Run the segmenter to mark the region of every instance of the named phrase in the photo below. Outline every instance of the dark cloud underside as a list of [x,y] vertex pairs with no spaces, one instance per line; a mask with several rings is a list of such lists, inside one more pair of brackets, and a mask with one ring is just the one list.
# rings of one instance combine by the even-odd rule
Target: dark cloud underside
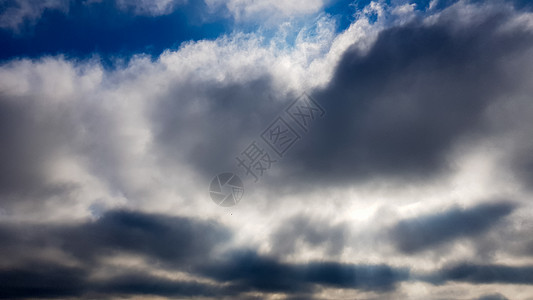
[[487,231],[492,227],[498,224],[501,219],[511,213],[514,208],[514,204],[502,202],[504,203],[482,204],[468,209],[454,208],[441,213],[416,217],[398,222],[390,231],[390,235],[398,249],[403,252],[413,254],[420,251],[437,247],[443,244],[447,244],[459,238],[471,237],[479,235]]

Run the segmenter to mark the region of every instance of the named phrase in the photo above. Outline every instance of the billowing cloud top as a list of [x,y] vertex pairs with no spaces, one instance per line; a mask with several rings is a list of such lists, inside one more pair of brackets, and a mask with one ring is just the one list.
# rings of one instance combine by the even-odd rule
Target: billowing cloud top
[[427,2],[271,1],[32,1],[15,0],[0,6],[0,88],[0,299],[117,299],[126,297],[148,299],[531,299],[533,288],[532,188],[533,178],[533,81],[533,14],[529,4],[518,1],[431,1]]

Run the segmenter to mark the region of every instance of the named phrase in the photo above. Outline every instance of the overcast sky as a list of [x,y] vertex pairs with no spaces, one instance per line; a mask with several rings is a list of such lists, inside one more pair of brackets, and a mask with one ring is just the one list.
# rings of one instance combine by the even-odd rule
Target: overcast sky
[[533,299],[533,5],[526,1],[496,1],[207,0],[0,0],[0,299],[328,299]]

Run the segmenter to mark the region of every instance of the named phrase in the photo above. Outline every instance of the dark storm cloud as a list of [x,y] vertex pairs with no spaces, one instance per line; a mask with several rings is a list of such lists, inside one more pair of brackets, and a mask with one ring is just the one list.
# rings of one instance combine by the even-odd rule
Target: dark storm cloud
[[[231,235],[221,224],[184,218],[125,211],[110,211],[97,220],[76,225],[1,225],[0,230],[0,251],[3,255],[0,261],[4,265],[0,269],[0,298],[19,298],[34,297],[39,298],[96,295],[155,295],[204,296],[237,295],[251,291],[268,292],[278,292],[295,295],[312,293],[320,286],[377,291],[389,291],[394,289],[397,282],[409,279],[408,269],[398,269],[384,265],[359,265],[330,262],[287,263],[272,257],[262,256],[253,251],[234,250],[219,256],[213,252],[230,239]],[[169,270],[176,270],[213,279],[224,286],[212,285],[188,281],[177,281],[152,276],[144,270],[135,270],[113,266],[113,272],[105,272],[108,276],[102,280],[91,276],[94,272],[101,272],[107,268],[103,259],[111,255],[122,256],[127,254],[138,255],[147,258],[149,262]],[[77,258],[75,266],[64,264]]]
[[[230,239],[231,235],[228,229],[217,223],[209,223],[193,219],[176,217],[168,217],[160,215],[148,215],[136,212],[116,211],[106,214],[96,222],[87,224],[67,230],[62,230],[61,235],[65,238],[64,245],[66,250],[84,259],[92,258],[116,252],[139,254],[154,258],[168,263],[175,264],[193,263],[198,260],[208,257],[214,246]],[[82,239],[75,239],[81,235]]]
[[272,292],[309,298],[320,286],[329,287],[355,289],[380,292],[389,291],[395,288],[396,283],[408,279],[408,271],[404,269],[397,269],[384,265],[356,265],[336,263],[314,262],[303,264],[287,264],[268,258],[259,256],[252,252],[248,252],[228,261],[207,261],[195,268],[199,273],[194,275],[202,275],[215,280],[220,284],[207,284],[194,281],[182,281],[153,276],[139,270],[119,270],[119,275],[111,275],[101,279],[90,277],[91,273],[97,266],[83,268],[63,266],[51,263],[33,262],[15,267],[0,269],[0,299],[45,298],[75,297],[88,298],[99,298],[113,296],[155,295],[160,296],[201,297],[215,297],[230,296],[234,298],[246,298],[244,294],[248,292]]
[[299,275],[291,266],[278,261],[275,258],[263,257],[252,251],[243,251],[245,252],[232,254],[232,257],[226,260],[217,260],[213,264],[200,267],[199,272],[205,276],[213,278],[221,282],[236,282],[238,287],[241,289],[257,290],[275,292],[275,291],[296,292],[311,291],[311,287],[305,283]]
[[[0,226],[0,250],[2,267],[0,267],[0,298],[25,298],[29,297],[44,298],[74,296],[90,293],[119,294],[141,294],[195,296],[217,295],[226,293],[217,287],[191,282],[182,282],[153,277],[142,271],[135,272],[114,268],[123,273],[105,280],[94,281],[90,275],[102,267],[102,259],[110,255],[119,255],[131,254],[145,257],[151,262],[170,268],[187,270],[191,266],[209,259],[216,247],[230,240],[231,234],[228,229],[219,223],[176,217],[128,211],[109,211],[98,220],[79,224],[46,225],[4,224]],[[61,253],[65,253],[66,257],[78,259],[77,267],[65,266],[59,263],[65,258]],[[50,257],[50,252],[58,253],[59,257]]]
[[112,295],[147,295],[170,296],[195,297],[216,297],[232,294],[228,289],[212,285],[195,282],[183,282],[157,277],[147,275],[140,272],[117,276],[106,281],[94,282],[88,282],[89,292],[93,294]]
[[6,269],[4,268],[0,269],[0,299],[38,298],[55,298],[71,296],[79,296],[82,292],[84,288],[84,280],[88,274],[87,271],[81,268],[67,267],[54,264],[38,262],[33,262],[22,267],[10,268]]
[[389,234],[397,248],[402,252],[412,254],[424,250],[433,248],[453,241],[460,238],[477,236],[487,231],[494,226],[504,217],[511,213],[515,207],[512,203],[504,202],[498,203],[482,204],[467,209],[455,208],[439,213],[429,215],[425,215],[401,221],[394,225]]
[[533,266],[517,266],[495,265],[483,265],[464,263],[446,267],[427,278],[429,282],[440,284],[449,281],[474,283],[479,284],[504,283],[513,284],[533,284]]
[[398,269],[385,265],[364,265],[346,264],[335,262],[311,262],[303,264],[296,264],[284,263],[272,258],[260,256],[250,251],[234,253],[229,260],[218,261],[214,264],[201,267],[200,272],[205,276],[213,278],[221,282],[231,282],[238,286],[261,291],[293,293],[312,292],[315,284],[338,288],[384,291],[392,290],[398,282],[409,279],[409,273],[408,269]]
[[[484,132],[483,114],[488,107],[503,97],[509,99],[523,88],[522,69],[510,72],[505,68],[508,59],[527,53],[533,45],[533,34],[519,29],[504,31],[499,29],[515,15],[506,9],[491,10],[485,15],[479,14],[465,26],[458,8],[449,8],[429,26],[418,20],[382,31],[368,53],[363,53],[355,48],[348,49],[344,54],[327,88],[315,91],[312,95],[322,104],[327,112],[326,118],[315,124],[309,135],[291,151],[290,160],[284,161],[283,167],[302,178],[316,178],[323,182],[330,180],[337,183],[358,178],[391,177],[398,179],[426,178],[449,168],[450,151],[460,141],[471,141]],[[529,64],[525,61],[522,67]]]
[[490,294],[482,296],[476,299],[479,300],[508,300],[508,298],[498,293],[496,294]]
[[97,221],[74,225],[53,225],[29,226],[3,225],[0,229],[0,236],[5,242],[0,245],[1,253],[9,253],[9,257],[3,256],[0,260],[8,262],[16,262],[18,257],[34,256],[38,258],[40,249],[58,249],[79,259],[85,264],[97,263],[99,259],[108,255],[123,254],[134,254],[162,262],[169,265],[182,267],[207,258],[216,246],[230,240],[231,234],[229,230],[222,225],[215,222],[211,223],[187,218],[153,215],[129,211],[110,211]]
[[122,274],[104,279],[91,279],[89,269],[69,267],[49,263],[33,262],[33,263],[13,268],[0,270],[0,299],[55,298],[72,297],[93,299],[95,298],[104,299],[117,295],[121,296],[144,295],[194,297],[209,296],[213,297],[233,294],[228,289],[208,284],[204,284],[193,281],[180,281],[152,276],[140,271],[136,272],[129,270],[123,271]]
[[273,245],[273,253],[283,255],[292,254],[298,246],[298,242],[304,242],[311,247],[324,247],[329,255],[338,255],[343,250],[346,238],[349,233],[345,224],[331,224],[325,220],[317,219],[304,216],[295,216],[281,223],[278,229],[272,234],[271,242]]
[[[2,264],[0,271],[0,298],[24,298],[83,297],[93,295],[149,295],[190,297],[194,296],[215,297],[223,295],[237,297],[249,292],[280,293],[305,297],[310,296],[322,287],[327,287],[382,292],[393,291],[399,282],[414,279],[407,268],[397,268],[382,264],[378,265],[351,264],[336,262],[313,261],[304,263],[285,262],[273,257],[260,255],[254,251],[234,250],[216,255],[212,252],[224,244],[232,235],[221,224],[184,218],[125,211],[110,211],[97,220],[76,225],[49,226],[2,225],[0,229]],[[487,219],[496,220],[512,210],[512,206],[504,204],[480,205],[470,210],[451,210],[441,216],[426,217],[414,227],[418,232],[408,232],[429,240],[428,244],[440,243],[429,238],[429,234],[419,228],[427,228],[443,240],[480,232],[487,227]],[[416,276],[416,279],[439,285],[449,281],[480,283],[531,283],[533,272],[531,267],[512,267],[497,265],[460,264],[446,267],[428,275]],[[120,256],[126,254],[140,255],[168,270],[176,270],[212,279],[218,284],[206,284],[193,281],[178,281],[152,276],[145,271],[117,267],[103,279],[95,279],[92,274],[106,268],[102,259],[110,255]],[[69,257],[78,259],[76,266],[61,264],[61,257],[52,258],[49,253],[64,253]],[[446,229],[449,224],[454,224],[450,229]]]

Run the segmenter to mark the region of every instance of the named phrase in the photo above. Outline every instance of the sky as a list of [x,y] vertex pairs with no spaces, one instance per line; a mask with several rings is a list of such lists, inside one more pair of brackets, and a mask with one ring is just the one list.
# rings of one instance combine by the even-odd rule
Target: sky
[[533,6],[529,1],[511,0],[470,1],[236,0],[0,0],[0,299],[533,299]]

